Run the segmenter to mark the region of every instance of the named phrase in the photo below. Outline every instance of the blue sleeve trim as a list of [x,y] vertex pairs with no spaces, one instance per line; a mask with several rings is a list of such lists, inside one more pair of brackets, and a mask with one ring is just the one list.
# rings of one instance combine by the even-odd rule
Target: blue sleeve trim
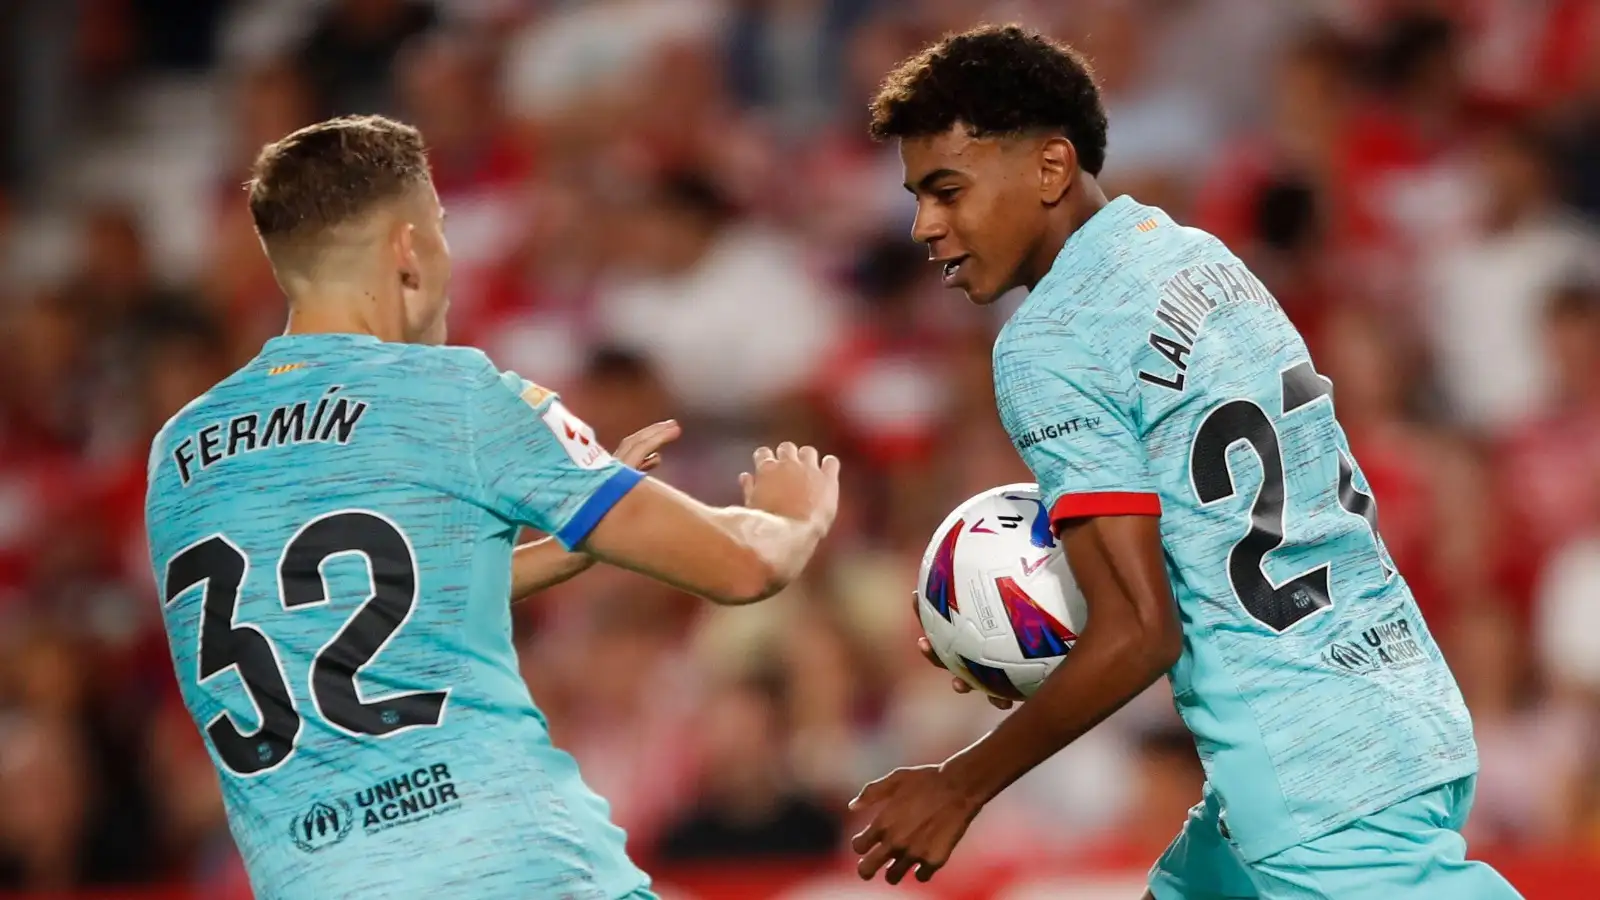
[[623,465],[595,490],[566,524],[554,536],[559,543],[568,550],[572,550],[586,538],[618,501],[645,477],[642,472]]

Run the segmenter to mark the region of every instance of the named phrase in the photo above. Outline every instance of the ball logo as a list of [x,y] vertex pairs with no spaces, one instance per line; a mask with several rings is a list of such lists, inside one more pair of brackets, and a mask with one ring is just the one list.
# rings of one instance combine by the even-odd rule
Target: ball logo
[[1020,650],[1024,659],[1041,659],[1066,655],[1078,636],[1039,605],[1010,576],[996,579],[997,591],[1006,610]]
[[290,834],[296,846],[306,853],[314,853],[341,842],[348,836],[353,827],[355,818],[348,804],[340,798],[332,802],[318,801],[291,822]]
[[1030,528],[1030,542],[1036,547],[1043,549],[1053,549],[1057,545],[1051,517],[1043,502],[1038,497],[1008,494],[1004,497],[1009,501],[1031,503],[1036,509]]
[[930,567],[926,588],[926,601],[945,619],[952,622],[952,614],[959,610],[955,589],[954,575],[956,546],[964,523],[958,520],[941,542]]

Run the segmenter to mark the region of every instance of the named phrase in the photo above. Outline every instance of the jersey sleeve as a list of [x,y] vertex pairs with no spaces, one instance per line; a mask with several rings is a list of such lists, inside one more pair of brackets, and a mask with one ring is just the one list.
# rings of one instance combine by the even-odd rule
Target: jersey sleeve
[[995,389],[1001,420],[1010,438],[1036,479],[1053,521],[1104,515],[1160,515],[1160,503],[1132,410],[1136,387],[1110,370],[1098,356],[1070,336],[1052,329],[1029,332],[1026,325],[1022,334],[1007,334],[995,348]]
[[473,462],[489,509],[509,521],[532,526],[553,536],[568,550],[582,542],[612,507],[645,476],[618,461],[601,446],[590,427],[564,407],[558,396],[510,372],[498,373],[491,370],[476,382],[470,402]]

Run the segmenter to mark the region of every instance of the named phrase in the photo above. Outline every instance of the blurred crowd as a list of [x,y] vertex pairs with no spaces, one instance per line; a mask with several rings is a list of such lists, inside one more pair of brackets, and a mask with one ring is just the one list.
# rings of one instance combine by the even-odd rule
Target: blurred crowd
[[[1013,297],[982,311],[943,291],[914,243],[896,150],[865,140],[866,103],[885,70],[930,38],[983,21],[1022,20],[1075,43],[1095,61],[1111,117],[1107,193],[1131,193],[1225,239],[1271,287],[1336,385],[1338,413],[1378,500],[1383,535],[1456,672],[1473,712],[1484,766],[1469,837],[1480,846],[1600,846],[1600,243],[1600,4],[1591,0],[583,0],[20,0],[0,16],[8,60],[0,218],[0,845],[0,888],[238,879],[213,771],[176,691],[141,528],[148,441],[171,413],[250,357],[283,323],[282,301],[251,230],[241,185],[258,146],[328,114],[381,111],[417,124],[428,138],[455,259],[451,337],[560,392],[608,443],[669,415],[686,426],[658,474],[710,502],[735,502],[748,451],[775,438],[813,442],[843,457],[847,490],[837,530],[802,583],[760,607],[721,611],[620,571],[597,569],[515,608],[521,668],[553,728],[650,865],[738,859],[837,859],[848,829],[842,801],[894,765],[935,761],[981,734],[1000,714],[950,689],[915,653],[911,592],[926,539],[951,506],[992,485],[1029,480],[994,415],[988,354]],[[962,856],[1155,854],[1199,795],[1200,769],[1161,685],[1009,792],[980,818]]]

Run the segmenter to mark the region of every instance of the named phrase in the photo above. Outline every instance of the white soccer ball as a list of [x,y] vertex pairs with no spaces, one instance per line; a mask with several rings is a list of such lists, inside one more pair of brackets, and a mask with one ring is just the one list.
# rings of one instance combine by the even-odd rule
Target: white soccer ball
[[985,491],[962,503],[937,529],[924,556],[919,575],[916,606],[925,633],[946,668],[976,689],[1012,701],[1031,696],[1071,649],[1087,620],[1087,604],[1073,577],[1035,484],[1011,484]]

